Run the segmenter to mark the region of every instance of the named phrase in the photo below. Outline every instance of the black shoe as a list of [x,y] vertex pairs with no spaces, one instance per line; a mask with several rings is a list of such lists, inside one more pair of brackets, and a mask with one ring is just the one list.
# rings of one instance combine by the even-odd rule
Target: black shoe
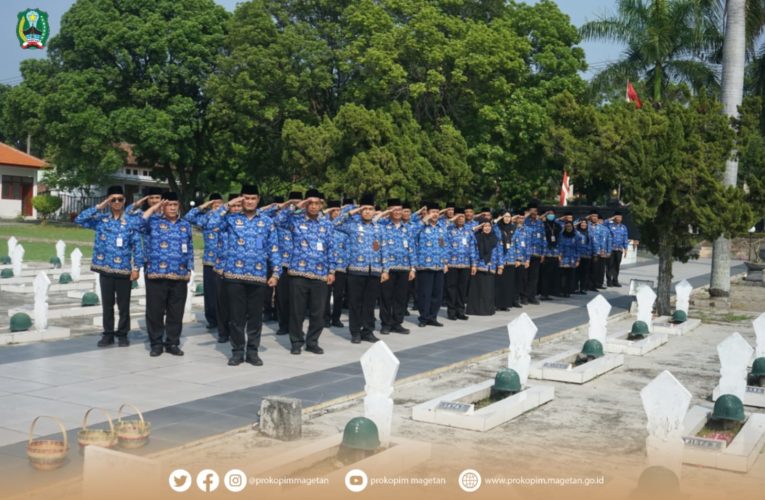
[[[458,314],[457,317],[458,320],[468,320],[469,318],[466,314],[462,313],[460,314]],[[505,310],[507,310],[506,308]]]
[[291,348],[290,353],[294,355],[300,355],[301,353],[301,346],[297,345],[293,345]]
[[603,286],[599,286],[595,288],[598,290],[604,290],[607,288]]
[[217,325],[209,324],[210,323],[206,324],[206,329],[209,330],[217,330]]
[[276,333],[276,335],[287,335],[290,333],[288,332],[290,331],[286,330],[279,329]]
[[262,366],[263,362],[256,352],[255,354],[249,355],[245,358],[246,362],[252,365],[257,366]]
[[431,326],[441,327],[445,326],[443,324],[434,319],[427,322],[427,324]]
[[223,344],[223,343],[227,343],[229,342],[229,338],[227,337],[220,337],[220,335],[217,339],[217,342]]
[[517,308],[522,308],[522,304],[518,301],[517,301],[512,304],[512,307]]
[[528,302],[530,304],[538,305],[541,303],[535,298],[533,299],[529,299]]
[[455,321],[459,318],[455,315],[449,315],[448,314],[447,319],[451,321]]
[[361,340],[372,343],[378,342],[380,339],[375,336],[371,333],[367,333],[362,335]]
[[586,295],[587,293],[587,292],[583,290],[579,290],[579,291],[574,292],[575,294],[580,295]]
[[570,298],[570,294],[566,293],[561,296],[564,298]]
[[422,328],[423,327],[427,326],[429,324],[426,322],[421,321],[419,322],[418,323],[418,327]]
[[243,363],[244,359],[240,356],[232,356],[228,361],[228,366],[237,366]]
[[550,296],[546,295],[542,295],[540,298],[540,300],[545,301],[549,301],[553,300]]
[[404,313],[404,316],[411,316],[412,314],[409,309],[406,309]]
[[521,298],[521,304],[524,305],[528,305],[529,303],[528,299],[527,298],[523,298],[522,300]]
[[315,354],[320,355],[324,353],[323,349],[317,345],[315,346],[308,346],[304,349],[307,351]]
[[184,352],[177,346],[173,345],[172,346],[168,346],[165,348],[165,352],[175,356],[184,356]]
[[122,336],[118,337],[118,347],[126,347],[130,345],[130,343],[127,337],[128,336]]
[[380,334],[387,335],[391,332],[391,328],[387,327],[382,327],[380,331]]
[[391,329],[391,331],[396,333],[403,334],[409,334],[410,330],[406,328],[401,325],[397,325]]
[[150,351],[150,356],[152,357],[156,357],[160,356],[163,352],[163,348],[160,346],[155,346],[157,347],[152,347]]
[[106,347],[110,346],[114,344],[114,336],[112,335],[103,335],[101,339],[98,341],[97,346],[100,347]]
[[356,344],[360,344],[361,342],[361,337],[359,336],[352,336],[351,341],[351,343]]
[[339,320],[334,320],[331,322],[331,326],[339,328],[344,328],[344,324]]
[[623,285],[618,282],[614,282],[613,285],[615,287],[622,287]]

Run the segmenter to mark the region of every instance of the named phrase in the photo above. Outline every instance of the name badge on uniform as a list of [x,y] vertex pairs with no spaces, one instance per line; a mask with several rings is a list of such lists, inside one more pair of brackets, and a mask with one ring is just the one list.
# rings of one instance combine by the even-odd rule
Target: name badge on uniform
[[301,230],[307,230],[307,226],[304,224],[302,224],[299,226]]
[[364,233],[364,226],[361,224],[359,224],[358,227],[358,231],[362,233]]
[[316,247],[318,251],[324,251],[324,247],[322,242],[320,241],[318,241]]
[[122,247],[123,245],[123,238],[121,237],[117,237],[115,242],[117,247]]
[[188,251],[188,247],[186,243],[183,243],[181,246],[182,253],[187,253]]
[[408,248],[408,241],[405,239],[402,240],[403,246],[405,249]]
[[465,246],[467,245],[467,238],[463,237],[462,240],[462,245]]
[[536,234],[536,238],[541,238],[541,233],[537,232]]
[[551,236],[551,242],[554,243],[556,242],[556,240],[555,236]]
[[505,246],[506,250],[509,250],[511,246],[510,243],[506,243]]
[[521,243],[521,247],[524,247],[524,249],[526,245],[525,241],[522,241]]

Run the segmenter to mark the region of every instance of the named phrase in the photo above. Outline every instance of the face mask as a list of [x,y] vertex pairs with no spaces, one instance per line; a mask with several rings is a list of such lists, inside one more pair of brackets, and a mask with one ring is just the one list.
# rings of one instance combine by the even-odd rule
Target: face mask
[[546,218],[547,218],[548,221],[554,221],[555,219],[555,215],[553,214],[548,214]]

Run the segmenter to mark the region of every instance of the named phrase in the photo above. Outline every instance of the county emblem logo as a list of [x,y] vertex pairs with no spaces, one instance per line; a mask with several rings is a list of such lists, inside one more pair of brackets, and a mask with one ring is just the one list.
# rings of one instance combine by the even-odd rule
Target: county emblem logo
[[18,13],[17,36],[22,49],[41,49],[45,48],[50,32],[47,13],[37,9],[29,9]]

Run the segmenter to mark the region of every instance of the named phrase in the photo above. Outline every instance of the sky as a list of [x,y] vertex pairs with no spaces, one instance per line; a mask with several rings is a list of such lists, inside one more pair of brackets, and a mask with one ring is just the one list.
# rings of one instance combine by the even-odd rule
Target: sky
[[[58,32],[62,15],[74,2],[74,0],[0,0],[0,56],[0,84],[14,85],[20,83],[19,63],[24,59],[45,57],[45,50],[21,49],[15,33],[18,13],[29,8],[39,9],[48,13],[52,36]],[[585,22],[614,11],[615,0],[556,0],[562,11],[570,16],[573,24],[578,27]],[[584,76],[588,79],[596,69],[601,69],[607,63],[619,59],[621,50],[612,44],[587,42],[581,45],[585,51],[590,69]],[[241,0],[214,0],[231,12]],[[533,4],[538,0],[521,0]]]

